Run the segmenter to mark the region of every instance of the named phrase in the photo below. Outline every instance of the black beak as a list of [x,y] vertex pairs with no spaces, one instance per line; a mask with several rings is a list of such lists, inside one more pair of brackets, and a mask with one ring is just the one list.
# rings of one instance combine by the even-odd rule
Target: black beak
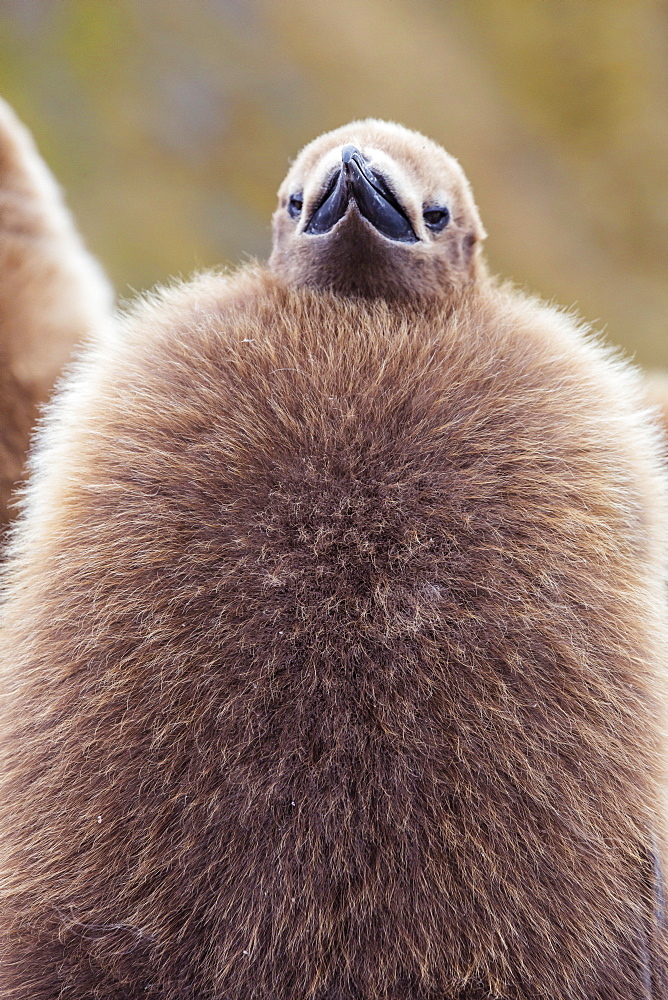
[[418,242],[417,237],[406,214],[380,174],[369,167],[360,150],[351,144],[342,148],[342,164],[332,177],[323,197],[316,207],[304,231],[310,234],[323,234],[329,232],[346,214],[350,201],[354,200],[361,214],[383,235],[393,240],[403,242]]

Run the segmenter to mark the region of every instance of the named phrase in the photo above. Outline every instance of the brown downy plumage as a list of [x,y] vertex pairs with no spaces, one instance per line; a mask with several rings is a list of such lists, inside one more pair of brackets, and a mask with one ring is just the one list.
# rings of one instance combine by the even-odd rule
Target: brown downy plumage
[[641,408],[641,380],[570,317],[489,279],[479,259],[480,223],[465,180],[455,162],[423,138],[394,126],[368,121],[323,137],[299,157],[281,190],[271,270],[249,266],[232,276],[209,275],[148,298],[128,316],[122,337],[95,346],[79,364],[44,425],[5,579],[0,840],[0,998],[139,1000],[632,1000],[665,997],[666,939],[660,923],[660,857],[665,848],[665,492],[657,434]]
[[10,518],[10,496],[22,474],[30,436],[40,405],[44,403],[74,346],[90,332],[100,330],[110,313],[111,293],[98,265],[85,251],[57,187],[34,147],[31,137],[5,102],[0,99],[0,537]]

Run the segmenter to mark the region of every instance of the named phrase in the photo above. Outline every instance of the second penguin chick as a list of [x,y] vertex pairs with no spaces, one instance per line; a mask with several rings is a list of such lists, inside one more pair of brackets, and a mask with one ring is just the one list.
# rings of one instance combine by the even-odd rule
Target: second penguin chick
[[0,539],[11,518],[13,492],[24,471],[30,436],[39,413],[76,344],[90,336],[104,335],[111,320],[112,292],[100,267],[84,247],[55,182],[38,153],[30,135],[7,104],[0,97]]

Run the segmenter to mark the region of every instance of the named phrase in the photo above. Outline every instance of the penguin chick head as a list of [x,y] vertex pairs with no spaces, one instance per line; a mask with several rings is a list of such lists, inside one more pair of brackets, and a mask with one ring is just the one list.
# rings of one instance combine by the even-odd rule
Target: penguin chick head
[[290,284],[329,289],[343,295],[400,299],[451,296],[477,278],[484,268],[478,248],[485,235],[467,179],[456,160],[434,142],[397,124],[370,119],[355,122],[321,136],[301,150],[279,190],[279,204],[273,218],[273,248],[269,263],[274,273]]

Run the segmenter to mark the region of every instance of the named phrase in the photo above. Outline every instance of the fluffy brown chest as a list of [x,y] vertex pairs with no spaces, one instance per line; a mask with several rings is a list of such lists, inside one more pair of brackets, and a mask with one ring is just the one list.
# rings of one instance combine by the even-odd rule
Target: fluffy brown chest
[[[17,820],[7,834],[13,872],[5,903],[25,932],[12,942],[5,980],[34,963],[34,998],[64,981],[77,999],[93,988],[110,997],[274,998],[425,1000],[497,996],[513,1000],[625,1000],[642,992],[652,902],[648,860],[657,741],[652,691],[652,621],[642,613],[651,545],[641,483],[632,456],[609,431],[605,409],[578,365],[542,338],[523,340],[514,327],[400,310],[263,287],[260,296],[197,313],[166,309],[165,330],[142,339],[141,319],[110,376],[97,381],[94,411],[79,414],[78,475],[63,487],[57,541],[27,568],[38,580],[29,612],[10,625],[20,687],[6,727],[30,751],[13,755],[4,790]],[[602,351],[595,376],[606,393],[612,376]]]

